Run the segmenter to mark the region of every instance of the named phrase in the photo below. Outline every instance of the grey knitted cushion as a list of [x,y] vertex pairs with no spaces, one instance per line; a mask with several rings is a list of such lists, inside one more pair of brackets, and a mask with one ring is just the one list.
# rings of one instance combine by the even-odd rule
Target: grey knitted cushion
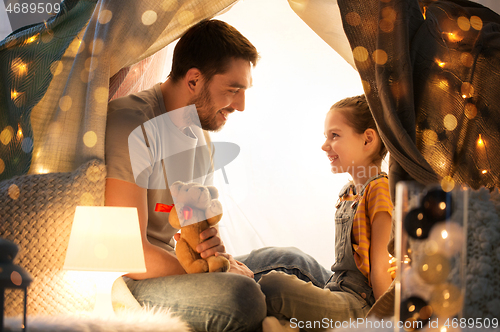
[[[93,160],[81,166],[75,172],[27,175],[16,177],[0,182],[0,237],[8,239],[19,245],[20,251],[14,262],[25,268],[32,276],[34,280],[28,289],[28,314],[48,315],[89,310],[93,306],[92,289],[90,284],[75,283],[76,273],[62,271],[76,205],[103,205],[106,170],[103,161]],[[17,290],[6,290],[5,316],[17,315],[22,312],[23,293]]]

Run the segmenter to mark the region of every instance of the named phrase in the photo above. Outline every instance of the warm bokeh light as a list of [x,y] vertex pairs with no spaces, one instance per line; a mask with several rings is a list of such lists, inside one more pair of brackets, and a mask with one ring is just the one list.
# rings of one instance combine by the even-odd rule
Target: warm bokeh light
[[472,119],[476,117],[477,113],[477,108],[474,104],[470,103],[467,103],[465,107],[465,114],[468,119]]
[[454,115],[450,114],[447,114],[444,118],[443,122],[444,126],[447,130],[451,131],[455,130],[458,124],[458,120],[457,119]]
[[483,26],[483,22],[481,18],[477,16],[472,16],[470,19],[470,23],[472,28],[479,31],[482,30]]
[[471,83],[467,82],[464,82],[461,87],[461,90],[462,96],[464,99],[473,97],[475,90]]
[[182,25],[188,25],[192,23],[195,17],[195,16],[192,11],[186,10],[181,12],[178,15],[178,22]]
[[157,19],[157,14],[155,11],[149,10],[144,12],[141,18],[143,24],[147,26],[151,25],[155,23]]
[[369,54],[366,48],[362,46],[359,46],[353,49],[353,56],[356,61],[363,62],[367,60],[369,55]]
[[455,182],[452,177],[448,176],[446,176],[442,179],[441,184],[441,186],[442,190],[446,192],[450,192],[454,189],[455,185]]
[[469,31],[471,26],[469,19],[463,16],[462,16],[457,19],[457,23],[460,29],[464,31]]
[[85,145],[90,148],[95,146],[95,145],[97,142],[97,137],[96,133],[92,131],[88,131],[88,132],[84,134],[83,139]]
[[357,26],[361,24],[361,19],[360,15],[356,12],[351,12],[345,15],[345,19],[348,24],[352,26]]
[[99,14],[98,19],[98,21],[102,26],[110,22],[113,16],[112,12],[109,10],[102,10]]
[[0,142],[5,145],[8,145],[14,136],[15,134],[14,129],[10,126],[8,126],[4,128],[0,134]]

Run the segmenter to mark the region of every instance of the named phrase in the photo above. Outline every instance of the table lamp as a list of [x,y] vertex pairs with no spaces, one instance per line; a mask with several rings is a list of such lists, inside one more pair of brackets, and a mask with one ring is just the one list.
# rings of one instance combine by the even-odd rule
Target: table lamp
[[94,311],[94,315],[105,316],[114,315],[111,299],[111,289],[114,281],[123,274],[146,272],[137,208],[127,207],[77,206],[71,232],[63,270],[93,271],[96,281],[96,297]]

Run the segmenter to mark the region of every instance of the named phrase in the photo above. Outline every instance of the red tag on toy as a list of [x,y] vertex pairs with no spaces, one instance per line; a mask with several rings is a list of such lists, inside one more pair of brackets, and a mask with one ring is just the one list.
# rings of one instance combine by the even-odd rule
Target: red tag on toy
[[167,212],[167,213],[171,212],[171,211],[174,206],[174,204],[170,205],[159,203],[157,203],[155,207],[155,212]]
[[193,211],[192,208],[186,205],[185,207],[184,205],[183,211],[182,209],[183,215],[185,220],[187,220],[191,219],[193,215]]

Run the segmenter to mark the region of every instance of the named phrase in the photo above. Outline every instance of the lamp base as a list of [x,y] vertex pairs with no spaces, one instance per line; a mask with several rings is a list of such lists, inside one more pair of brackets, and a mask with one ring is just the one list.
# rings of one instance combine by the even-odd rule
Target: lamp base
[[114,281],[125,273],[119,272],[92,272],[95,281],[96,287],[96,292],[95,305],[93,315],[101,317],[113,316],[115,315],[112,304],[111,293],[112,288]]

